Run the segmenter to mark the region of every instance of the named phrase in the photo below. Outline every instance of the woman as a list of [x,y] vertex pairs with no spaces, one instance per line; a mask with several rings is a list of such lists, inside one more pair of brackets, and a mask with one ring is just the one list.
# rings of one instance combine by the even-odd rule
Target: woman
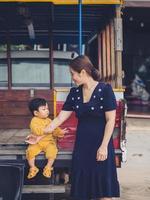
[[71,195],[73,199],[80,200],[98,199],[105,200],[110,200],[114,197],[119,197],[119,184],[117,178],[112,137],[112,133],[114,128],[116,108],[116,102],[114,94],[110,85],[103,83],[99,82],[99,75],[97,70],[95,69],[87,56],[79,56],[70,62],[70,70],[72,78],[75,83],[78,87],[76,88],[72,88],[63,106],[62,110],[59,114],[45,130],[45,132],[49,132],[53,131],[56,127],[60,126],[63,122],[69,118],[73,111],[75,111],[78,121],[75,144],[72,159],[71,189]]

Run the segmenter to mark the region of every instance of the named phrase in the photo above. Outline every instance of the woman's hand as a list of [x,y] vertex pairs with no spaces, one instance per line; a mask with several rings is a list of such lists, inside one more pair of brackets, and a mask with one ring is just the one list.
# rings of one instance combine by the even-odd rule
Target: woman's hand
[[96,157],[97,161],[103,161],[107,159],[108,153],[107,146],[102,146],[102,145],[98,148],[97,152],[97,156]]
[[29,134],[26,138],[25,142],[29,144],[35,144],[39,142],[43,137],[44,136],[37,136],[33,134]]

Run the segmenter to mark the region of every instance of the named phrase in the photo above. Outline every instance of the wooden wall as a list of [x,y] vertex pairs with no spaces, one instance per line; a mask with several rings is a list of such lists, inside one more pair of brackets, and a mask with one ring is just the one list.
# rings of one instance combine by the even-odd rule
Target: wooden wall
[[[0,127],[1,129],[14,128],[27,128],[29,127],[29,123],[32,116],[28,108],[28,102],[32,99],[30,94],[30,90],[0,90]],[[39,97],[44,98],[47,100],[50,108],[50,117],[53,118],[54,114],[54,90],[41,90],[37,89],[39,90],[34,90],[34,96],[33,98]]]

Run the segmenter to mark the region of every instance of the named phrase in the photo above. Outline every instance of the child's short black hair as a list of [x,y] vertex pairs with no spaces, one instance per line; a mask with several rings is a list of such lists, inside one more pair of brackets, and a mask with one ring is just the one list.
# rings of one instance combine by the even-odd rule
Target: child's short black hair
[[34,111],[38,111],[38,110],[40,106],[44,106],[48,103],[47,102],[45,99],[41,98],[34,98],[36,99],[32,99],[29,103],[28,105],[30,112],[31,110],[31,112],[34,117]]

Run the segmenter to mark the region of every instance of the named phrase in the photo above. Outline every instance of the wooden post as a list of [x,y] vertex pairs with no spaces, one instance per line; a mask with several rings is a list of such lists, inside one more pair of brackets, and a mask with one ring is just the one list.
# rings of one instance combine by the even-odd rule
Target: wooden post
[[11,90],[12,84],[12,70],[11,57],[11,53],[10,38],[10,33],[8,29],[7,31],[7,62],[8,76],[8,90]]
[[102,35],[100,32],[98,35],[98,69],[100,73],[101,79],[102,77],[103,72],[102,65]]
[[54,70],[53,55],[53,27],[54,15],[54,11],[53,4],[50,4],[50,9],[51,7],[50,11],[51,15],[50,18],[51,16],[50,23],[48,24],[49,26],[48,28],[49,32],[49,55],[50,71],[50,89],[53,89],[54,87]]
[[102,64],[103,72],[102,76],[103,74],[103,78],[105,81],[107,73],[106,70],[106,32],[104,29],[102,32]]
[[105,80],[109,81],[111,77],[111,56],[110,52],[111,54],[110,49],[110,34],[109,23],[106,27],[106,51],[107,57],[106,60],[107,58],[106,62],[107,63],[106,66],[107,71],[106,69],[107,75],[106,77],[108,78]]
[[115,87],[115,43],[114,39],[115,41],[114,34],[114,22],[115,21],[111,20],[110,27],[110,33],[111,47],[111,74],[112,86]]
[[[119,48],[116,47],[116,82],[115,84],[116,88],[122,88],[122,50],[119,46]],[[120,21],[121,17],[121,6],[116,6],[116,22],[115,27],[117,24],[117,20],[119,19]],[[118,30],[116,26],[115,28],[115,35],[116,39],[115,41],[117,44],[118,38],[117,39],[118,35],[120,38],[121,34],[118,32],[123,30]],[[121,29],[123,28],[121,27],[120,27]],[[119,39],[122,40],[122,38]],[[114,45],[117,46],[117,45],[118,44]]]

